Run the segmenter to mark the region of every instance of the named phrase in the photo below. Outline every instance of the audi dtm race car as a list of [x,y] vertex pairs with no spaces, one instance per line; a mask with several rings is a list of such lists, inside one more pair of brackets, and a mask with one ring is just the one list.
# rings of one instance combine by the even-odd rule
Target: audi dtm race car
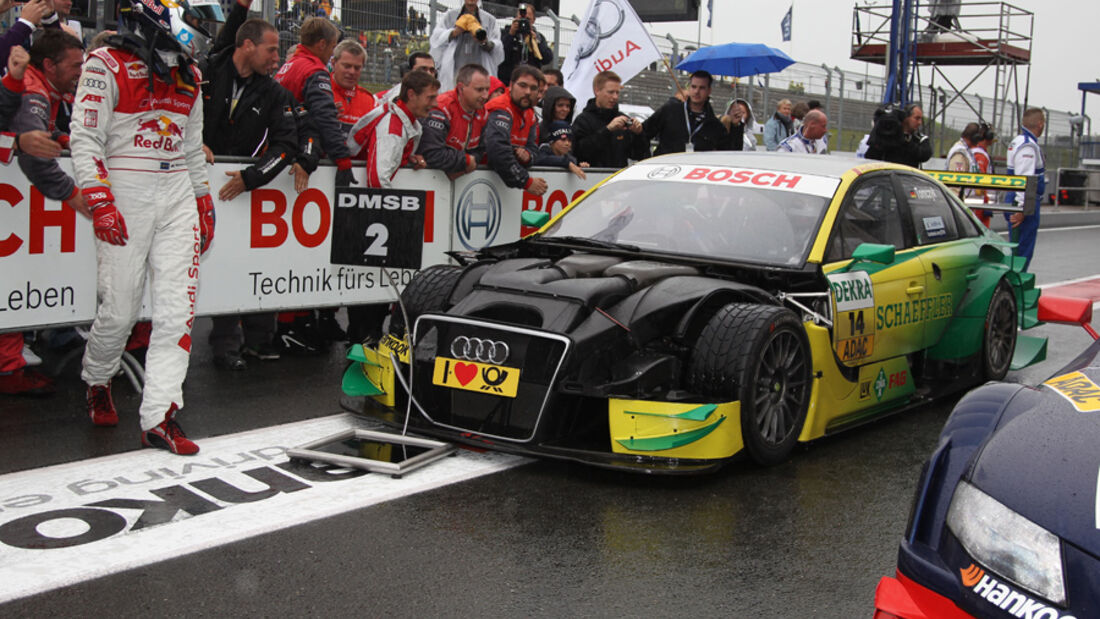
[[[905,537],[900,544],[896,577],[883,578],[876,589],[876,617],[912,619],[979,617],[1062,619],[1100,617],[1100,408],[1100,340],[1053,377],[1036,387],[994,382],[969,392],[956,406],[941,433],[938,446],[924,466]],[[1092,315],[1091,300],[1042,298],[1039,319],[1089,324]]]
[[480,447],[650,472],[681,473],[706,471],[743,452],[764,465],[785,460],[797,442],[811,440],[1003,375],[1011,367],[1040,359],[1046,341],[1017,334],[1034,323],[1038,290],[1007,242],[982,226],[952,191],[920,170],[879,162],[786,154],[710,152],[663,156],[626,168],[586,193],[548,223],[535,211],[524,212],[525,222],[545,226],[521,241],[454,256],[461,263],[424,269],[407,286],[376,348],[353,347],[349,357],[357,361],[344,376],[344,407],[436,437]]

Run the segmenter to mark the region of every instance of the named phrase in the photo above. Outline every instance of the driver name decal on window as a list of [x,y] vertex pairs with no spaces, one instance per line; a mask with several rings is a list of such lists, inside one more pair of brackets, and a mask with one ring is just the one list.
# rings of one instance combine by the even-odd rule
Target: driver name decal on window
[[671,164],[644,164],[632,166],[617,175],[608,182],[625,180],[676,181],[739,186],[771,190],[794,192],[825,197],[832,197],[839,183],[839,179],[795,172],[719,166],[706,166]]
[[922,221],[926,233],[929,238],[936,238],[946,235],[946,229],[944,221],[941,216],[934,216],[930,217],[924,217]]

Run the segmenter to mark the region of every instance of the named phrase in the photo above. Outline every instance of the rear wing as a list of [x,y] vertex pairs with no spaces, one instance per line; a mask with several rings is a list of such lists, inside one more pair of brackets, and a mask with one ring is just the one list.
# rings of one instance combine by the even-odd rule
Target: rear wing
[[[955,187],[984,190],[992,193],[994,197],[988,204],[978,199],[963,200],[969,207],[1000,211],[1021,212],[1027,215],[1033,214],[1040,198],[1038,194],[1038,176],[1032,176],[989,174],[932,170],[923,170],[931,177],[950,187]],[[1002,192],[1024,192],[1025,198],[1023,206],[1019,206],[1013,203],[1005,203]]]

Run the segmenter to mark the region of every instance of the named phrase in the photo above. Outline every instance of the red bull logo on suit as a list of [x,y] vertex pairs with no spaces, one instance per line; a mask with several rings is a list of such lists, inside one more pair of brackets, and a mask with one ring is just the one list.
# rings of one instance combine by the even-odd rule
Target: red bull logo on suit
[[[182,130],[179,125],[166,116],[160,117],[143,121],[138,124],[138,133],[134,137],[134,146],[171,152],[178,152],[182,144]],[[149,131],[161,137],[154,138],[144,134]]]

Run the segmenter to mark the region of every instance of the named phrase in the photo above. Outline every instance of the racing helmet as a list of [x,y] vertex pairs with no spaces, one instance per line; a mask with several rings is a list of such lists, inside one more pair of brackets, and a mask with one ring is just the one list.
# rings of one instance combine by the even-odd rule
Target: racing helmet
[[120,9],[121,15],[138,35],[150,42],[154,47],[161,48],[167,43],[191,57],[196,58],[206,53],[210,47],[211,35],[204,22],[224,22],[224,17],[220,6],[216,0],[131,0],[129,8]]

